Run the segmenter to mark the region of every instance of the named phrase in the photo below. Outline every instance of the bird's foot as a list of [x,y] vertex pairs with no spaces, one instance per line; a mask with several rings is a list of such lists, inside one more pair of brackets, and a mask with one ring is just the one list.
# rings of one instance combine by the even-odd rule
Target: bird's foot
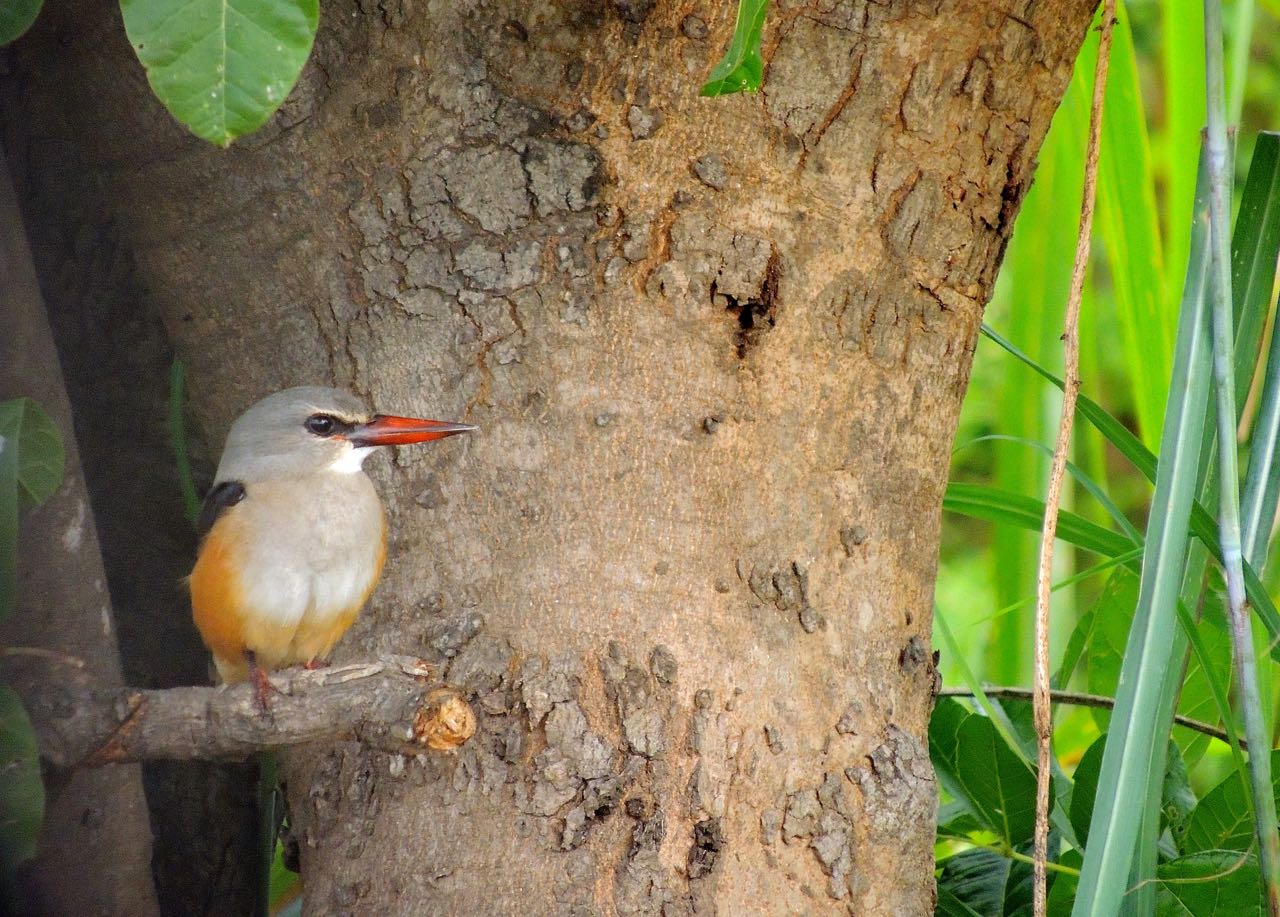
[[305,670],[312,671],[330,667],[330,663],[324,659],[312,659],[304,663],[303,667]]
[[281,693],[272,683],[266,670],[257,664],[256,655],[251,651],[246,651],[245,655],[248,663],[249,678],[253,685],[255,699],[261,711],[265,714],[270,713],[271,708],[269,698],[270,692]]

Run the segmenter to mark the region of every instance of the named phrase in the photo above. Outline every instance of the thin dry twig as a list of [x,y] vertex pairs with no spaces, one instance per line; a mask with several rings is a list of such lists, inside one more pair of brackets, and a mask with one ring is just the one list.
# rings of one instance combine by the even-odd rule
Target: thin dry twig
[[35,657],[53,661],[79,669],[84,669],[86,664],[83,659],[55,649],[31,646],[0,645],[0,657]]
[[[1053,690],[1050,695],[1055,703],[1104,709],[1113,709],[1116,703],[1115,697],[1074,691]],[[1227,731],[1211,724],[1180,714],[1175,714],[1174,720],[1175,724],[1217,739],[1223,742],[1231,742]],[[1034,699],[1034,689],[1012,686],[983,687],[983,693],[989,697],[1022,700]],[[962,687],[941,689],[936,696],[965,697],[975,697],[973,690]],[[1241,748],[1248,747],[1245,739],[1239,738]]]
[[1049,670],[1049,624],[1053,555],[1062,489],[1080,383],[1078,322],[1092,233],[1102,115],[1116,5],[1114,0],[1104,0],[1094,81],[1079,230],[1064,324],[1064,387],[1059,426],[1046,498],[1037,586],[1034,711],[1038,753],[1037,794],[1034,853],[1034,883],[1033,904],[1035,917],[1045,917],[1047,910],[1047,860],[1052,744],[1052,701]]

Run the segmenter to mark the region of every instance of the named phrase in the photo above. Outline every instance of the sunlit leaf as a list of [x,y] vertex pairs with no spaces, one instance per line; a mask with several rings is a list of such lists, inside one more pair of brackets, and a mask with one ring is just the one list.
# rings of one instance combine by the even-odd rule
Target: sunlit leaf
[[769,0],[740,0],[733,34],[728,50],[714,68],[700,91],[701,96],[712,97],[746,91],[759,91],[762,82],[763,64],[760,52],[761,35]]
[[964,801],[983,824],[1013,846],[1029,842],[1033,830],[1036,782],[1034,773],[1007,743],[987,717],[967,714],[959,704],[950,702],[940,717],[936,713],[930,728],[931,755],[941,781],[956,798]]
[[[1066,917],[1070,915],[1078,884],[1078,876],[1067,873],[1055,872],[1049,875],[1050,888],[1047,905],[1047,917]],[[1078,871],[1082,863],[1082,856],[1078,850],[1070,849],[1062,852],[1058,860],[1059,864]]]

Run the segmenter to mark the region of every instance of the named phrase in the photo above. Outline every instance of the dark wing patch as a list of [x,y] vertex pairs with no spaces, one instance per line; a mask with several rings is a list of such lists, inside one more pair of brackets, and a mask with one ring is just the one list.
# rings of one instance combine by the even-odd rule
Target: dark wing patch
[[215,485],[205,497],[196,524],[198,537],[203,539],[223,513],[243,500],[246,494],[246,490],[243,484],[237,481],[227,481]]

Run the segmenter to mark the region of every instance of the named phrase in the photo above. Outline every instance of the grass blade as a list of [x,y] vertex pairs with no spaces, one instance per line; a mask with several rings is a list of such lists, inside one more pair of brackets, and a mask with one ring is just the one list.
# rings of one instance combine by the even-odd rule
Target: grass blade
[[[1112,519],[1135,544],[1141,544],[1143,537],[1141,533],[1093,478],[1072,462],[1067,462],[1067,470],[1073,477],[1090,495],[1094,497]],[[1021,437],[999,434],[988,434],[972,440],[953,451],[987,441],[1007,442],[1019,444],[1038,451],[1051,459],[1053,451],[1043,443]]]
[[[1081,393],[1077,402],[1077,410],[1087,420],[1150,481],[1155,482],[1157,464],[1155,455],[1120,422],[1095,401]],[[981,327],[981,333],[1060,390],[1064,387],[1061,378],[1045,369],[990,326],[984,323]]]
[[1211,274],[1214,344],[1214,377],[1217,399],[1217,423],[1219,436],[1220,534],[1227,587],[1236,678],[1249,748],[1249,772],[1252,779],[1256,834],[1261,868],[1270,915],[1280,917],[1280,836],[1271,788],[1270,753],[1262,713],[1251,627],[1245,603],[1236,440],[1237,423],[1233,309],[1229,230],[1230,212],[1230,184],[1234,169],[1228,138],[1223,56],[1222,11],[1218,0],[1205,0],[1207,101],[1208,128],[1206,134],[1210,181]]
[[185,403],[185,373],[183,363],[176,358],[171,365],[167,425],[171,449],[174,455],[184,512],[190,523],[195,524],[200,511],[200,501],[194,481],[189,455],[184,411]]
[[[959,482],[953,482],[948,485],[944,498],[943,509],[969,516],[1040,531],[1045,504],[1039,499],[982,485]],[[1064,511],[1059,516],[1058,535],[1062,540],[1106,557],[1115,557],[1133,550],[1136,544],[1124,536],[1098,525],[1077,514]]]
[[1194,208],[1200,133],[1205,122],[1204,77],[1204,34],[1200,0],[1164,0],[1159,4],[1161,40],[1158,45],[1164,100],[1164,120],[1158,162],[1164,189],[1163,226],[1166,243],[1165,277],[1168,290],[1176,290],[1185,275],[1189,252],[1191,223],[1187,218]]
[[1262,391],[1259,411],[1250,445],[1248,469],[1242,505],[1243,544],[1247,561],[1255,567],[1261,566],[1266,557],[1269,538],[1275,522],[1277,503],[1280,498],[1280,335],[1273,334]]
[[[1232,288],[1245,315],[1258,314],[1256,334],[1260,337],[1267,304],[1275,281],[1277,254],[1280,250],[1280,133],[1267,132],[1258,136],[1237,219],[1236,237],[1248,236],[1256,242],[1251,246],[1237,245],[1233,254]],[[1248,469],[1242,504],[1242,537],[1246,560],[1257,569],[1263,564],[1280,494],[1280,336],[1273,333],[1258,411],[1250,444]],[[1247,331],[1243,328],[1238,333],[1237,360],[1241,358]],[[1237,381],[1248,377],[1241,363],[1237,362]],[[1242,397],[1242,387],[1237,384],[1236,395]]]
[[[1118,8],[1105,103],[1098,192],[1098,226],[1113,281],[1116,313],[1121,329],[1121,342],[1133,387],[1133,399],[1142,440],[1151,445],[1158,441],[1166,396],[1176,319],[1167,293],[1155,195],[1154,173],[1128,9],[1123,3]],[[1092,71],[1093,57],[1083,51],[1075,69],[1076,81]],[[1097,41],[1092,32],[1087,45],[1096,56]]]
[[[1154,484],[1156,478],[1156,457],[1122,424],[1099,405],[1084,395],[1079,395],[1077,410],[1123,455]],[[1254,569],[1246,564],[1244,571],[1246,594],[1267,629],[1273,643],[1272,656],[1280,662],[1280,613]],[[1218,527],[1212,514],[1199,502],[1193,504],[1189,523],[1192,532],[1208,549],[1220,563],[1221,551],[1217,533]],[[1056,387],[1062,388],[1062,380],[1042,367],[993,329],[984,324],[981,330],[983,334]],[[983,518],[1022,524],[1015,515],[1002,519],[986,514]],[[1206,447],[1212,444],[1212,435],[1207,435]]]
[[[1203,292],[1209,252],[1193,248],[1184,291],[1169,397],[1161,440],[1161,454],[1145,549],[1139,598],[1125,654],[1116,707],[1113,713],[1073,915],[1116,914],[1124,896],[1141,818],[1130,805],[1119,805],[1121,800],[1147,800],[1153,765],[1154,726],[1167,689],[1163,681],[1174,646],[1176,610],[1186,561],[1191,510],[1197,490],[1208,395],[1208,372],[1211,358],[1209,315]],[[1197,221],[1207,220],[1207,212],[1197,210]]]

